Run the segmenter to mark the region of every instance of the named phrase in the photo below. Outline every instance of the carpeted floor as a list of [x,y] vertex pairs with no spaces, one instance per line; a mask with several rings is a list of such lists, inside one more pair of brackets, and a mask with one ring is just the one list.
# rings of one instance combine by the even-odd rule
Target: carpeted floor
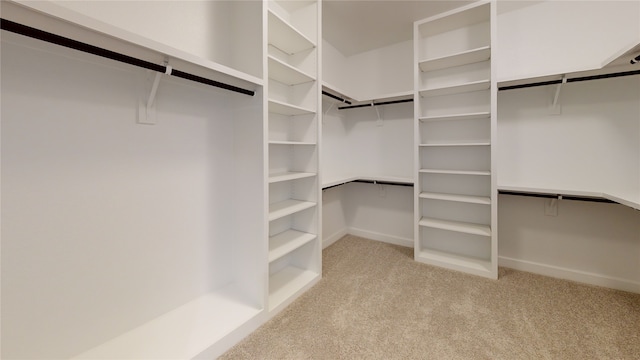
[[220,359],[640,359],[640,295],[580,284],[502,268],[499,281],[495,281],[429,266],[414,262],[412,249],[369,240],[348,235],[323,251],[323,278],[317,285],[243,341],[223,355]]

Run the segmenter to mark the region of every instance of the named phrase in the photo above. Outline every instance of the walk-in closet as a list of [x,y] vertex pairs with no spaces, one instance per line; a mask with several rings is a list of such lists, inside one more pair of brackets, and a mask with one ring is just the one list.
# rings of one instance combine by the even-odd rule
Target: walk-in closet
[[289,307],[323,280],[323,250],[350,235],[408,248],[425,272],[436,269],[463,273],[478,281],[500,282],[500,267],[640,294],[640,1],[343,1],[334,0],[56,1],[3,0],[1,4],[1,173],[1,357],[8,359],[215,359]]

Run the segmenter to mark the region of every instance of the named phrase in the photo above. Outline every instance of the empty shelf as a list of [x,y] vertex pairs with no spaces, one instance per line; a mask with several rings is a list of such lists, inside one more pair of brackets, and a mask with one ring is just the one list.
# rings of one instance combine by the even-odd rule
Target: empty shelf
[[420,147],[448,147],[469,146],[490,146],[490,142],[452,142],[448,143],[427,143],[419,144]]
[[269,183],[273,183],[293,180],[307,178],[316,176],[316,173],[304,172],[286,172],[288,173],[270,174],[269,177]]
[[316,143],[311,142],[291,141],[269,141],[269,144],[274,145],[316,145]]
[[419,62],[420,69],[424,72],[437,70],[465,65],[489,60],[491,56],[491,50],[489,46],[478,48],[446,56],[424,60]]
[[470,82],[468,83],[450,86],[434,88],[420,90],[419,94],[423,97],[429,97],[445,95],[457,94],[476,91],[485,90],[490,88],[490,80],[482,80],[480,81]]
[[488,197],[475,196],[454,194],[438,193],[428,192],[421,192],[419,195],[420,198],[428,199],[449,201],[470,203],[491,205],[491,199]]
[[420,117],[419,120],[424,122],[435,121],[449,121],[464,120],[485,119],[490,118],[490,112],[478,112],[476,113],[468,113],[447,115],[431,116]]
[[293,297],[298,293],[313,283],[313,281],[319,278],[319,274],[315,272],[308,270],[292,266],[288,266],[269,277],[269,309],[273,310],[287,300]]
[[477,224],[462,222],[458,221],[444,220],[424,217],[419,221],[419,225],[422,226],[440,229],[445,230],[465,233],[483,236],[491,236],[491,230],[489,226]]
[[290,229],[288,230],[273,236],[269,240],[269,254],[268,261],[272,262],[317,238],[317,235]]
[[474,273],[474,274],[488,277],[491,272],[491,261],[480,259],[430,249],[421,249],[416,255],[416,260],[422,262],[443,267],[462,271]]
[[314,207],[317,204],[314,202],[295,200],[290,199],[269,205],[269,216],[268,220],[271,221],[304,210]]
[[245,304],[249,302],[240,294],[243,292],[230,285],[217,291],[206,294],[191,301],[140,326],[75,357],[79,359],[152,359],[156,358],[177,359],[191,359],[216,343],[261,312],[261,309]]
[[315,113],[315,111],[298,106],[290,104],[275,100],[269,100],[268,104],[269,112],[276,113],[289,116],[311,114]]
[[455,170],[433,169],[420,169],[419,172],[422,173],[443,174],[462,175],[470,175],[489,176],[491,175],[490,171],[475,171]]
[[315,80],[313,77],[292,66],[281,61],[269,55],[268,60],[268,70],[269,78],[288,85],[295,85],[304,83],[309,82]]
[[315,43],[299,31],[293,27],[280,17],[271,11],[268,11],[268,40],[269,44],[290,55],[298,53],[305,50],[315,48]]

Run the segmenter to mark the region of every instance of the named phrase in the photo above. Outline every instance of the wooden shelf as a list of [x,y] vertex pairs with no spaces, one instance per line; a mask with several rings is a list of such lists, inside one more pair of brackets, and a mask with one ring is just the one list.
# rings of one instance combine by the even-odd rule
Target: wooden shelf
[[314,202],[303,201],[290,199],[269,205],[269,215],[268,220],[270,221],[281,218],[285,216],[293,214],[316,206],[316,203]]
[[243,300],[242,291],[232,286],[228,286],[216,291],[203,295],[157,318],[81,354],[73,358],[80,359],[151,359],[155,358],[188,359],[193,358],[225,337],[260,313],[261,309],[245,304]]
[[317,238],[317,235],[290,229],[269,238],[269,254],[268,261],[272,262],[308,243]]
[[419,144],[420,147],[451,147],[472,146],[491,146],[490,142],[456,142],[446,143],[442,142],[444,143],[427,143]]
[[305,50],[312,49],[316,47],[315,43],[276,14],[269,10],[268,13],[268,40],[269,44],[290,55],[296,54]]
[[269,183],[273,183],[293,180],[307,178],[316,176],[316,173],[304,172],[286,172],[288,173],[270,174],[269,177]]
[[422,97],[432,97],[437,96],[457,94],[476,91],[485,90],[490,89],[490,80],[481,80],[457,85],[442,87],[426,89],[420,90],[419,92]]
[[269,310],[271,311],[276,308],[290,298],[294,298],[296,294],[304,290],[309,286],[313,284],[314,280],[319,279],[319,274],[315,272],[308,270],[292,266],[288,266],[269,277]]
[[313,142],[288,141],[269,141],[269,144],[272,145],[301,145],[312,146],[317,144]]
[[424,60],[419,62],[420,69],[424,72],[437,70],[455,67],[475,63],[489,60],[491,56],[491,50],[489,46],[485,46],[475,49],[473,49],[450,55],[441,57]]
[[312,114],[316,113],[313,110],[304,108],[298,106],[285,103],[280,101],[274,100],[269,100],[268,104],[269,112],[276,113],[288,116]]
[[478,275],[483,275],[488,277],[491,272],[491,262],[486,260],[463,256],[436,250],[428,249],[421,249],[416,255],[416,260],[422,262],[434,265],[461,271],[472,273]]
[[447,115],[433,116],[419,117],[419,120],[423,122],[440,121],[450,121],[465,120],[488,119],[492,115],[488,112],[478,112],[476,113],[471,113],[457,114]]
[[314,81],[315,78],[292,66],[283,62],[276,58],[269,56],[268,59],[268,70],[269,78],[277,81],[284,84],[289,85],[296,85],[308,82]]
[[490,171],[472,171],[454,170],[432,169],[420,169],[419,172],[422,173],[442,174],[463,175],[470,175],[489,176],[491,175]]
[[419,195],[420,198],[427,199],[439,200],[470,203],[490,205],[492,200],[488,197],[475,196],[454,194],[438,193],[428,192],[421,192]]
[[464,222],[447,220],[437,219],[433,218],[423,217],[419,222],[420,226],[428,227],[451,231],[464,233],[483,236],[491,236],[491,230],[489,226]]

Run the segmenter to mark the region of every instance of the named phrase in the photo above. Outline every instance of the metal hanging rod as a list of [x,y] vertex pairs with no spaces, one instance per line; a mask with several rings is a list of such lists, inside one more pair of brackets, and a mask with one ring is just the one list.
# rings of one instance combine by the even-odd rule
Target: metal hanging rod
[[255,96],[255,91],[245,89],[174,69],[168,65],[161,65],[150,62],[112,51],[75,40],[41,30],[4,19],[0,19],[0,28],[7,31],[76,50],[88,53],[120,62],[155,71],[196,82],[247,95],[251,96]]
[[413,187],[414,185],[413,183],[405,182],[383,181],[376,180],[362,179],[355,179],[357,180],[353,180],[345,182],[330,186],[325,187],[321,190],[325,190],[344,185],[352,182],[365,183],[383,185],[391,185],[398,186]]
[[[640,75],[640,70],[634,70],[630,71],[620,72],[607,74],[588,76],[566,79],[566,83],[585,81],[601,79],[619,77],[636,75]],[[549,85],[561,84],[564,80],[560,79],[559,80],[555,80],[540,82],[525,84],[509,86],[499,87],[499,91],[517,89]]]
[[339,110],[348,109],[367,107],[384,105],[388,105],[402,103],[413,102],[413,99],[405,99],[401,100],[397,100],[382,102],[372,102],[368,104],[355,105],[340,107],[338,107]]
[[351,105],[349,104],[353,104],[350,101],[345,99],[341,97],[339,97],[335,95],[325,91],[322,91],[322,94],[329,97],[339,101]]
[[570,200],[579,201],[594,202],[605,203],[618,203],[608,199],[595,197],[581,196],[572,195],[552,194],[536,193],[513,191],[499,190],[499,194],[506,195],[510,195],[530,197],[544,198],[555,199]]

